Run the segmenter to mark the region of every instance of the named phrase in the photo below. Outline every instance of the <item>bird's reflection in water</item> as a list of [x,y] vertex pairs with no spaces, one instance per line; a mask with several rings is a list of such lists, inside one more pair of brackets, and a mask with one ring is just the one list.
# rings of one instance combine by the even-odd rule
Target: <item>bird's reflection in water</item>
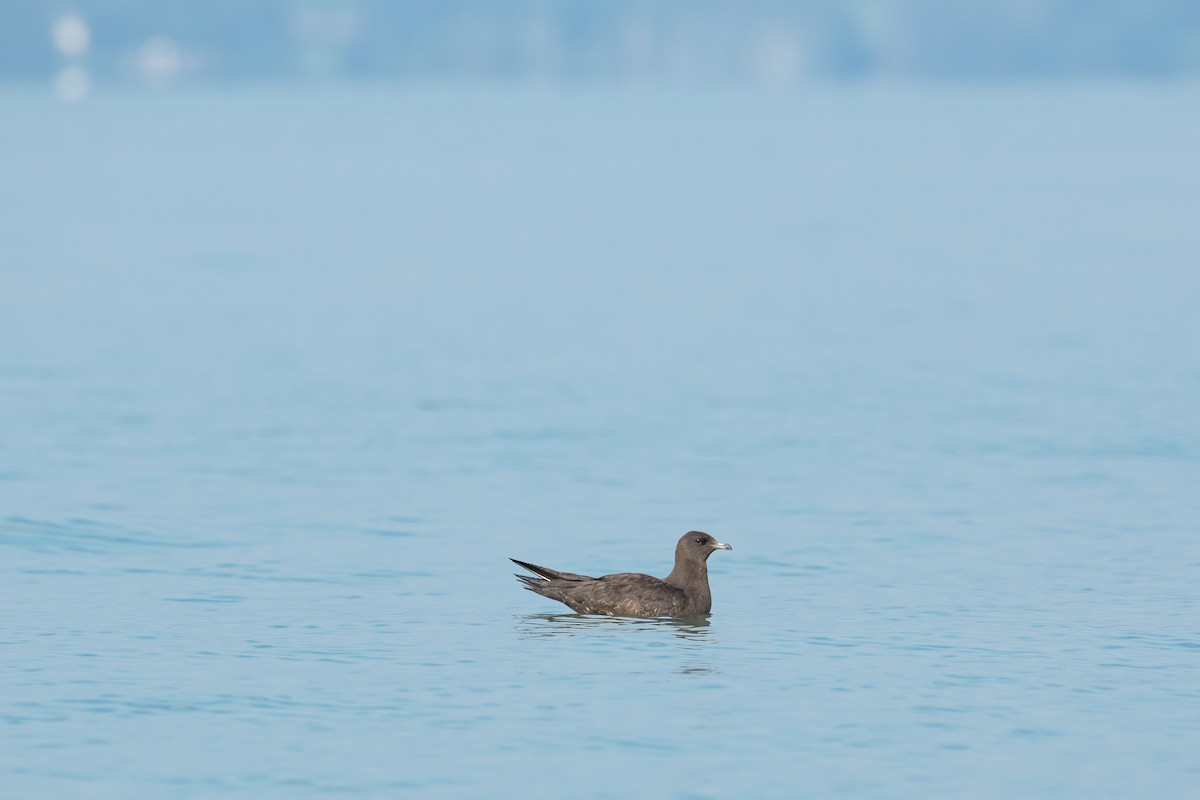
[[675,670],[681,675],[712,675],[719,670],[696,657],[703,649],[704,643],[713,640],[707,614],[692,616],[656,616],[646,619],[629,616],[602,616],[594,614],[525,614],[515,617],[518,636],[524,639],[544,639],[574,637],[593,639],[628,639],[632,643],[647,642],[647,638],[660,640],[663,633],[670,634],[679,649],[688,652],[689,658]]
[[709,634],[710,621],[707,615],[684,617],[641,618],[576,614],[537,614],[533,615],[520,615],[516,617],[518,631],[523,638],[545,638],[563,636],[573,636],[596,632],[607,633],[646,631],[656,630],[669,632],[680,639],[688,641],[703,641]]
[[676,670],[677,673],[687,675],[711,675],[717,672],[716,668],[707,665],[699,664],[690,664],[681,667]]
[[707,615],[673,618],[640,618],[574,614],[552,614],[519,615],[514,618],[518,635],[524,639],[542,639],[580,637],[605,639],[628,638],[635,642],[645,635],[661,640],[662,634],[669,634],[680,648],[688,653],[689,657],[676,671],[680,674],[703,675],[717,673],[717,669],[696,657],[707,641],[713,641],[710,621]]

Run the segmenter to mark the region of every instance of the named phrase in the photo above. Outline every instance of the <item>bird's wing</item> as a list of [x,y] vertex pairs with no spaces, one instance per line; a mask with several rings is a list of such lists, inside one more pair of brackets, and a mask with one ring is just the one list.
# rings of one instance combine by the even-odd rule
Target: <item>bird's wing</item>
[[557,584],[552,587],[561,600],[582,613],[590,613],[640,617],[663,616],[673,616],[682,613],[686,605],[686,596],[682,590],[652,576],[635,573],[619,573],[580,583]]

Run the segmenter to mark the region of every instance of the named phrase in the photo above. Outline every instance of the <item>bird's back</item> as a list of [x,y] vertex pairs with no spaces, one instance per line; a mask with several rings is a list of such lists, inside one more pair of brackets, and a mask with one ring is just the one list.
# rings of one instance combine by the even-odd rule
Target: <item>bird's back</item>
[[665,616],[676,616],[689,613],[705,613],[688,609],[688,599],[684,591],[653,576],[637,573],[620,573],[607,575],[597,578],[555,570],[515,559],[510,559],[534,574],[517,576],[528,589],[540,595],[563,603],[578,613],[644,617]]

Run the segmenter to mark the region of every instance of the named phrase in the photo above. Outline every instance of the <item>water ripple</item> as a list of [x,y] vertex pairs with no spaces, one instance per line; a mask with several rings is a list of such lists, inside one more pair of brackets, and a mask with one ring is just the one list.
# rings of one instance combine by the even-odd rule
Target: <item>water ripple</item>
[[55,553],[66,552],[92,554],[112,554],[131,549],[152,548],[198,549],[220,547],[220,543],[210,541],[174,539],[141,531],[135,531],[105,522],[81,518],[73,518],[64,523],[34,520],[22,517],[9,517],[0,522],[0,545],[13,547],[39,553]]

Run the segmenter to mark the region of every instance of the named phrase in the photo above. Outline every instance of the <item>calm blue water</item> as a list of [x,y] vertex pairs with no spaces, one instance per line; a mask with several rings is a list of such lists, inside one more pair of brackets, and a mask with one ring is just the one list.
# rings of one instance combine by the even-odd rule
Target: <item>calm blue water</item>
[[[96,96],[74,107],[10,89],[0,100],[0,797],[499,797],[532,790],[584,797],[1193,798],[1200,781],[1200,229],[1196,223],[1200,92],[1196,86],[857,90],[772,94],[393,89]],[[690,528],[709,530],[736,548],[710,560],[715,610],[708,623],[582,618],[518,588],[507,556],[586,573],[669,570],[673,541]]]

